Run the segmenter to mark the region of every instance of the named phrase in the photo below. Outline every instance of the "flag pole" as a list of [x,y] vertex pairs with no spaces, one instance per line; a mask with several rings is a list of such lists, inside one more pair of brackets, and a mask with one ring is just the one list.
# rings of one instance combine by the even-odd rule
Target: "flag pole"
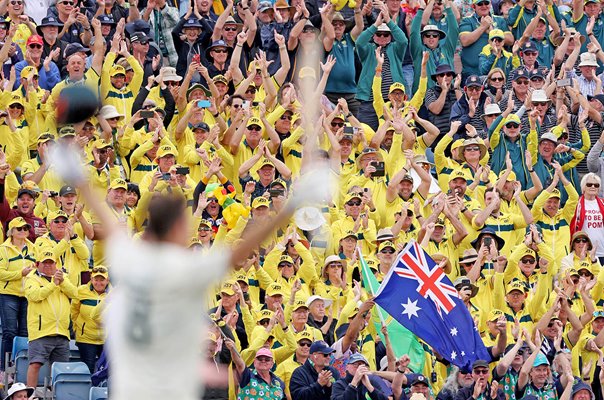
[[[364,276],[363,272],[368,274],[372,272],[367,270],[366,269],[366,263],[363,257],[361,250],[359,246],[357,246],[356,249],[359,256],[359,258],[362,262],[361,261],[361,266],[364,271],[362,271],[361,276]],[[385,320],[383,316],[381,307],[380,307],[376,304],[377,309],[378,311],[377,313],[381,322],[382,326],[386,326]],[[367,280],[367,284],[369,288],[369,290],[372,296],[374,295],[375,291],[371,282],[368,278]]]

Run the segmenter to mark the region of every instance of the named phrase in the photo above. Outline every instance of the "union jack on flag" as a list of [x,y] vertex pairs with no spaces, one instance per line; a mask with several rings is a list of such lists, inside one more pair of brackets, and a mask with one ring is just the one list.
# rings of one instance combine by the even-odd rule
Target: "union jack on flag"
[[448,279],[444,272],[421,248],[417,242],[413,241],[408,248],[408,251],[402,253],[399,262],[394,265],[394,271],[398,276],[416,280],[419,284],[417,288],[418,293],[425,298],[428,297],[437,305],[439,312],[444,311],[447,315],[456,305],[453,298],[459,298],[458,292]]
[[480,359],[490,362],[491,358],[476,328],[469,310],[463,303],[451,282],[444,272],[415,241],[411,241],[397,257],[376,294],[375,302],[406,328],[420,338],[451,363],[469,371],[473,362]]

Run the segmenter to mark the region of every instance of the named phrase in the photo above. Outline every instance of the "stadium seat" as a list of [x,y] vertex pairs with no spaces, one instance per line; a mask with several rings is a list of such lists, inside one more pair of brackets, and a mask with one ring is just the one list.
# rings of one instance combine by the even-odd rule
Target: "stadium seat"
[[105,387],[93,387],[90,389],[89,400],[103,400],[108,399],[108,389]]
[[81,361],[81,359],[79,349],[76,344],[75,340],[70,340],[69,344],[70,352],[70,362],[74,362]]
[[51,376],[53,391],[53,397],[57,400],[81,400],[89,396],[91,385],[90,371],[84,362],[70,362],[66,363],[56,362],[52,364],[51,372]]
[[13,346],[12,350],[11,359],[12,360],[14,361],[19,354],[24,352],[26,356],[27,355],[28,345],[28,339],[27,337],[15,336],[13,340]]
[[[14,363],[14,370],[9,370],[15,374],[14,381],[17,382],[27,382],[27,372],[29,364],[28,357],[28,341],[27,337],[15,337],[13,341],[13,349],[11,357]],[[45,386],[45,378],[50,378],[50,365],[47,363],[40,368],[37,387]]]

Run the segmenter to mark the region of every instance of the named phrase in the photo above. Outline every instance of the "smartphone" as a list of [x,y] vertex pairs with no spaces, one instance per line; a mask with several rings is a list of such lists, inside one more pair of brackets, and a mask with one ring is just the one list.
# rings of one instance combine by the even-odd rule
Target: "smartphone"
[[354,128],[351,126],[344,126],[343,132],[344,134],[353,135],[354,133]]
[[211,102],[208,100],[200,100],[197,102],[197,106],[200,108],[209,108],[211,106]]
[[381,176],[385,176],[385,163],[383,162],[373,162],[372,164],[376,169],[376,171],[372,173],[372,176],[378,177]]
[[192,58],[192,62],[200,63],[200,54],[194,54]]
[[284,195],[285,191],[282,189],[269,189],[269,194],[271,198],[272,198]]
[[162,176],[162,180],[167,181],[169,181],[171,178],[171,174],[169,173],[163,173]]
[[486,237],[483,242],[486,247],[490,247],[492,243],[492,238],[490,237]]
[[190,172],[190,168],[188,167],[177,167],[176,170],[176,174],[179,175],[188,175]]
[[572,84],[572,79],[570,78],[566,78],[564,79],[560,79],[556,81],[556,86],[559,87],[564,87],[571,86]]
[[86,7],[80,7],[79,10],[80,13],[84,15],[86,15]]
[[146,119],[153,118],[154,116],[154,111],[148,110],[141,110],[140,115],[141,118]]
[[242,108],[247,109],[249,109],[250,103],[249,101],[245,100],[244,100],[242,104]]

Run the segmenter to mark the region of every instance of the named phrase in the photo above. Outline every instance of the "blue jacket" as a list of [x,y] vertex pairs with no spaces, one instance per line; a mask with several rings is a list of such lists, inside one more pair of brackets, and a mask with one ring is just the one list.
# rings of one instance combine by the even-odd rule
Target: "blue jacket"
[[[48,73],[42,65],[41,65],[38,71],[39,76],[38,80],[39,86],[43,89],[51,91],[57,83],[58,84],[61,80],[60,72],[55,63],[51,61],[49,67]],[[21,84],[20,78],[22,69],[29,65],[28,64],[27,61],[23,60],[15,64],[16,80],[14,89],[16,90]]]
[[[292,374],[290,382],[290,392],[292,399],[301,400],[328,400],[331,398],[333,383],[331,387],[323,387],[317,382],[318,374],[308,359],[304,364],[296,369]],[[332,372],[334,384],[340,377],[339,372],[332,367],[326,367]]]
[[333,384],[332,391],[331,400],[366,400],[368,397],[373,400],[386,400],[389,398],[380,389],[382,385],[379,377],[371,375],[368,377],[374,389],[373,393],[369,393],[365,386],[361,383],[358,384],[356,388],[350,385],[353,378],[351,374],[347,372],[345,377],[337,381]]

